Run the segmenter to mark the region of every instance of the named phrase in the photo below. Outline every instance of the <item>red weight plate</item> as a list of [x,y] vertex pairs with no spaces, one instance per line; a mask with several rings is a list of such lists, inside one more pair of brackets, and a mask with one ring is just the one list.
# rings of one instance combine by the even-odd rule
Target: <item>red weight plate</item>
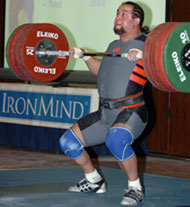
[[158,32],[163,28],[163,25],[160,25],[156,28],[149,34],[147,39],[145,43],[143,54],[143,59],[145,67],[145,71],[147,74],[152,85],[156,87],[156,88],[160,88],[164,86],[160,85],[160,81],[158,79],[154,70],[155,69],[155,65],[152,60],[153,59],[152,57],[154,54],[154,48],[155,40],[159,34]]
[[153,58],[155,50],[155,43],[158,37],[163,30],[166,25],[162,24],[158,26],[148,35],[148,36],[145,42],[144,48],[143,51],[143,61],[145,72],[149,80],[153,86],[160,89],[161,90],[165,90],[165,87],[162,85],[161,85],[160,81],[157,76],[157,74],[155,70],[156,69],[156,65],[153,61]]
[[[161,57],[157,55],[157,52],[160,51],[162,55],[163,51],[160,49],[160,45],[161,43],[158,41],[161,41],[161,39],[160,38],[165,31],[171,24],[172,23],[166,23],[164,24],[163,24],[161,29],[159,30],[161,31],[157,30],[157,35],[154,41],[154,45],[151,52],[152,56],[152,59],[151,59],[153,63],[154,67],[152,68],[153,72],[154,73],[156,77],[159,82],[159,85],[162,87],[159,87],[159,89],[164,91],[168,91],[167,83],[168,85],[169,83],[168,79],[165,79],[163,78],[165,74],[166,73],[162,74],[161,72],[161,68],[159,67],[162,67],[158,65],[158,59]],[[158,44],[157,44],[158,42],[160,43]]]
[[162,74],[160,72],[160,67],[157,63],[160,56],[157,56],[155,53],[160,50],[159,45],[157,45],[159,39],[161,35],[166,29],[168,27],[173,23],[165,23],[156,27],[149,35],[145,43],[144,49],[143,52],[143,60],[145,63],[145,71],[148,75],[153,86],[154,86],[159,89],[164,91],[168,91],[169,90],[167,86],[168,82],[170,84],[168,80],[163,80]]
[[14,55],[15,55],[13,51],[13,46],[16,42],[17,36],[22,30],[25,26],[26,25],[21,25],[21,26],[17,28],[13,31],[9,37],[7,44],[6,50],[6,54],[7,62],[9,66],[12,71],[16,76],[17,78],[25,80],[24,79],[25,77],[23,76],[15,65],[14,60]]
[[[69,50],[69,46],[66,37],[62,31],[57,27],[55,25],[49,24],[38,24],[34,26],[36,27],[31,28],[30,30],[24,38],[23,40],[21,57],[24,66],[30,76],[37,81],[44,82],[48,82],[52,81],[56,79],[63,73],[66,68],[68,61],[69,57],[67,56],[64,57],[58,56],[55,57],[55,60],[52,61],[51,64],[47,65],[41,63],[36,55],[36,51],[39,46],[39,44],[43,42],[48,41],[55,47],[56,51],[67,51]],[[50,57],[47,57],[47,61],[48,59]]]
[[[157,73],[162,83],[165,84],[165,85],[169,92],[170,91],[178,91],[170,82],[167,77],[165,73],[164,67],[163,64],[163,57],[164,47],[167,39],[170,34],[173,30],[175,28],[180,24],[183,24],[179,22],[174,22],[176,23],[173,23],[166,28],[163,33],[162,32],[156,44],[156,46],[160,49],[156,49],[154,58],[157,63],[157,67],[158,71]],[[155,58],[158,57],[160,58]]]
[[143,51],[143,63],[145,72],[149,80],[155,88],[156,87],[157,87],[159,83],[155,78],[152,69],[153,66],[151,61],[152,59],[151,54],[152,56],[151,49],[152,51],[152,46],[154,42],[153,40],[152,42],[153,37],[154,39],[155,33],[150,33],[145,43]]
[[15,38],[15,42],[13,46],[14,57],[13,60],[14,58],[14,63],[17,68],[22,75],[23,75],[24,79],[24,80],[35,81],[35,79],[34,79],[28,74],[26,69],[23,65],[21,57],[22,51],[22,46],[24,37],[25,37],[30,30],[31,28],[35,26],[35,24],[26,24],[23,28],[19,33],[17,36],[17,38]]

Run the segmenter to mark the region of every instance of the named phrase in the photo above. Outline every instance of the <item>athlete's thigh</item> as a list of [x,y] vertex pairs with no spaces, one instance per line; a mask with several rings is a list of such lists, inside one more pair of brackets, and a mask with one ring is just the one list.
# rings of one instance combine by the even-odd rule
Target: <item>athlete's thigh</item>
[[103,109],[90,114],[86,116],[78,121],[78,125],[80,129],[86,146],[92,146],[100,144],[105,143],[106,136],[107,132],[114,122],[116,117],[117,117],[118,112],[106,109]]
[[127,125],[131,130],[132,128],[133,138],[135,139],[139,137],[141,135],[145,128],[147,124],[147,116],[148,116],[146,112],[143,114],[141,114],[136,111],[132,111],[125,109],[119,114],[118,115],[117,120],[116,118],[115,124],[118,123],[122,123]]

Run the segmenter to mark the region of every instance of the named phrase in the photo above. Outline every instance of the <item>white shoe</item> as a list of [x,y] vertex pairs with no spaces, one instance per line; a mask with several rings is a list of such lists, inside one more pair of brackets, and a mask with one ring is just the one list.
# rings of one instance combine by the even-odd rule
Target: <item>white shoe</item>
[[121,205],[131,206],[140,204],[141,203],[144,201],[144,195],[142,191],[137,189],[133,189],[129,188],[126,192],[121,202]]
[[92,183],[87,180],[85,178],[81,180],[77,185],[73,186],[72,186],[67,190],[70,192],[90,192],[101,193],[105,193],[106,191],[106,185],[104,181],[105,180],[102,180],[96,183]]

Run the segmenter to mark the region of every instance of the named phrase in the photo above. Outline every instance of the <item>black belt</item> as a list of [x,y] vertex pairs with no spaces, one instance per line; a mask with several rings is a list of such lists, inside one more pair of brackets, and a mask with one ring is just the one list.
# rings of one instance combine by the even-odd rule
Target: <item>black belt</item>
[[130,108],[139,106],[144,104],[144,97],[142,92],[137,94],[136,94],[128,96],[129,97],[125,97],[120,99],[108,99],[100,98],[100,102],[102,106],[109,109],[120,108]]

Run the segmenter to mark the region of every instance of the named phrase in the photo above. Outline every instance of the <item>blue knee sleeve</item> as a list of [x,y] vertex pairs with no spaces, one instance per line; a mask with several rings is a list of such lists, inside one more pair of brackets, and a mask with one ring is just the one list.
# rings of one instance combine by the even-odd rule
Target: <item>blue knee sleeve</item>
[[134,155],[134,151],[131,146],[133,140],[133,136],[131,132],[126,128],[118,127],[113,127],[109,129],[109,130],[106,137],[106,145],[114,156],[115,156],[118,161],[123,161],[129,159],[130,157]]
[[75,159],[79,158],[83,155],[84,151],[84,146],[74,132],[70,129],[68,129],[62,136],[59,141],[60,147],[63,152],[69,157]]

